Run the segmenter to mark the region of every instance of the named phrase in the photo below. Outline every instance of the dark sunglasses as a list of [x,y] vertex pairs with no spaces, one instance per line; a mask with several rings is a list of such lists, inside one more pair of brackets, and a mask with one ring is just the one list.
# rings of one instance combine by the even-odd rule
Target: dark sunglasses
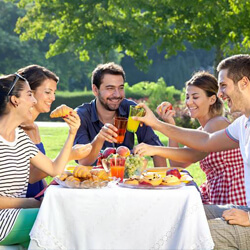
[[21,79],[25,81],[26,81],[26,79],[17,73],[15,73],[15,78],[9,91],[7,95],[7,96],[11,96],[10,95],[16,84],[19,79]]

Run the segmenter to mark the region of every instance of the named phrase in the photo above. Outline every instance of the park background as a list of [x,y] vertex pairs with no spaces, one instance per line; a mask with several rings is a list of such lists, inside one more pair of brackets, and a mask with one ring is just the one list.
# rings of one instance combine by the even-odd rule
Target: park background
[[[227,56],[238,53],[249,53],[250,43],[250,2],[246,0],[141,0],[39,0],[0,0],[0,74],[8,74],[30,64],[38,64],[46,67],[55,72],[60,78],[56,100],[52,105],[52,109],[63,103],[74,108],[79,105],[93,99],[90,80],[92,71],[98,64],[113,61],[123,66],[126,73],[126,83],[125,87],[126,97],[139,101],[145,101],[153,111],[158,104],[164,101],[170,101],[177,112],[177,124],[181,126],[196,128],[198,124],[190,119],[183,104],[185,97],[184,89],[185,83],[193,73],[199,70],[206,70],[216,75],[216,66],[220,60]],[[49,157],[55,157],[51,144],[57,144],[56,153],[60,148],[67,131],[59,131],[47,128],[41,128],[42,141],[47,142],[49,137],[54,139],[46,145],[46,150]],[[41,114],[37,119],[41,121],[50,121],[48,114]],[[197,164],[192,164],[198,168],[194,171],[194,175],[201,173]],[[168,140],[160,135],[162,139],[166,145]]]

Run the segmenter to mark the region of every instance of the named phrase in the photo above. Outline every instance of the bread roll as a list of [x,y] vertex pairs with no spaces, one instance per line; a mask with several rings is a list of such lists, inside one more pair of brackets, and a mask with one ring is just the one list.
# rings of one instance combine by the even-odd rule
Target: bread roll
[[62,104],[62,105],[58,107],[54,110],[51,112],[50,117],[51,118],[66,117],[64,116],[69,115],[70,112],[74,110],[73,109],[69,107],[64,104]]
[[80,187],[81,180],[80,179],[73,176],[68,176],[65,181],[66,185],[69,187]]
[[65,181],[67,177],[72,175],[72,173],[68,171],[64,171],[59,177],[59,178],[61,181]]
[[73,176],[75,177],[84,178],[82,179],[87,179],[91,177],[92,176],[88,168],[89,167],[83,166],[76,166],[73,172]]
[[90,171],[92,175],[97,176],[100,180],[107,181],[109,180],[109,176],[107,172],[103,169],[93,169]]

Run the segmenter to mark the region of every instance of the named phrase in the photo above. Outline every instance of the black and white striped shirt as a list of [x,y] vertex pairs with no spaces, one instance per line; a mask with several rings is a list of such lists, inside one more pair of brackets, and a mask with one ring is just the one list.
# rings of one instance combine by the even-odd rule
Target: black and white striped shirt
[[[26,197],[26,193],[29,179],[30,158],[34,157],[38,152],[37,148],[30,139],[27,135],[21,128],[17,128],[15,132],[15,139],[12,143],[7,141],[2,137],[0,135],[0,196],[18,198]],[[0,241],[2,241],[8,234],[11,230],[21,209],[0,209]]]

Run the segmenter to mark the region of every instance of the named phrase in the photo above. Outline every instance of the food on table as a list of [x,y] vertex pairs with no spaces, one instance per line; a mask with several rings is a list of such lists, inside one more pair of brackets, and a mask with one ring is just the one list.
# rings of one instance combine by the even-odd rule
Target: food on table
[[72,176],[72,173],[69,171],[64,171],[59,177],[59,178],[61,181],[65,181],[67,177]]
[[65,181],[68,186],[71,187],[79,187],[80,185],[81,180],[79,178],[72,176],[68,176]]
[[129,178],[124,181],[124,184],[133,185],[139,185],[139,183],[140,177],[136,176],[133,176]]
[[99,178],[100,180],[107,181],[109,180],[109,176],[107,172],[103,169],[93,169],[89,172],[93,175],[91,176],[95,176]]
[[127,178],[131,177],[135,175],[140,175],[142,171],[146,168],[147,164],[147,162],[145,158],[138,155],[131,154],[126,158],[125,165],[125,178]]
[[156,173],[153,173],[147,172],[142,174],[140,180],[140,184],[148,185],[157,186],[161,184],[162,183],[162,179],[161,175],[160,175]]
[[90,171],[90,166],[87,166],[79,165],[74,167],[73,173],[69,171],[64,171],[61,175],[57,177],[63,183],[59,182],[59,184],[65,185],[66,187],[77,188],[98,188],[106,186],[110,179],[109,178],[109,174],[103,169],[93,169],[93,167]]
[[78,177],[85,179],[89,179],[91,176],[90,169],[89,171],[88,167],[84,166],[79,166],[75,167],[75,168],[73,172],[73,176]]
[[104,157],[102,158],[106,158],[111,154],[116,154],[116,148],[108,147],[103,151],[102,156]]
[[181,177],[181,175],[178,169],[177,168],[173,168],[168,170],[167,169],[166,176],[169,175],[173,175],[180,179]]
[[171,186],[176,185],[180,185],[181,183],[180,179],[177,177],[173,175],[168,175],[162,179],[162,181],[161,185]]
[[64,104],[62,104],[62,105],[58,107],[54,110],[51,112],[50,117],[53,118],[65,117],[66,115],[70,115],[68,114],[73,111],[73,109],[69,107]]
[[116,149],[116,153],[120,155],[120,156],[127,157],[130,155],[130,151],[128,147],[124,146],[120,146]]
[[181,179],[180,180],[185,183],[187,183],[193,180],[193,178],[189,175],[185,173],[186,174],[181,174]]

